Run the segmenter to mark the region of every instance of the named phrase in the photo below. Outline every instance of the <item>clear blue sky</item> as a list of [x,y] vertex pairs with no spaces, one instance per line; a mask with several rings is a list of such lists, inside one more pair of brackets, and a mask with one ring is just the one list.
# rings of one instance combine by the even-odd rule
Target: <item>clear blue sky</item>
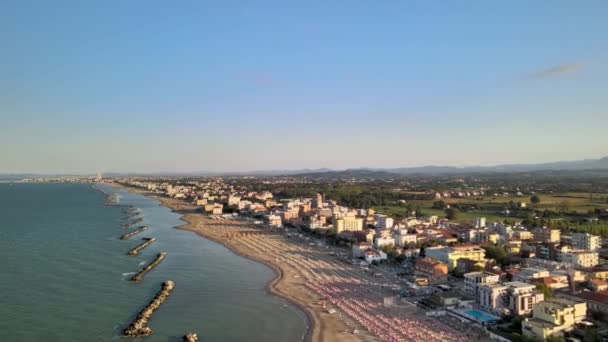
[[234,170],[413,166],[430,164],[467,165],[583,159],[608,155],[608,1],[304,1],[190,1],[4,1],[0,7],[0,172],[58,172]]

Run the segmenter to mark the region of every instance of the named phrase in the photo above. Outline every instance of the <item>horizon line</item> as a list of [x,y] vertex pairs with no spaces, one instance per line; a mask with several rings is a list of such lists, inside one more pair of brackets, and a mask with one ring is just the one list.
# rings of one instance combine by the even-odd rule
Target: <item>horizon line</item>
[[59,176],[93,176],[98,173],[105,174],[128,174],[151,175],[190,174],[208,174],[215,175],[234,174],[271,173],[283,172],[318,171],[336,172],[354,170],[388,171],[397,169],[436,168],[447,168],[460,169],[480,167],[481,168],[488,168],[506,166],[528,166],[557,163],[570,163],[588,161],[598,161],[604,159],[608,159],[608,155],[602,156],[604,157],[564,160],[559,160],[536,162],[518,162],[495,164],[472,164],[464,165],[428,164],[409,166],[386,167],[376,166],[365,166],[341,168],[315,167],[315,168],[310,167],[283,169],[259,169],[239,171],[231,170],[214,171],[208,170],[178,171],[104,171],[80,172],[40,172],[36,171],[32,172],[0,172],[0,175],[20,175]]

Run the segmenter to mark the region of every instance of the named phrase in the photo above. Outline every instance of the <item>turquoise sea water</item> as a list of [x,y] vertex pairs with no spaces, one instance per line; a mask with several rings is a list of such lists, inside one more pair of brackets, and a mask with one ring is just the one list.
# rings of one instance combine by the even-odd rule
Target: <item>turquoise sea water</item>
[[[186,331],[197,331],[200,341],[300,341],[306,328],[303,314],[282,300],[265,293],[264,286],[273,276],[272,271],[263,265],[237,256],[222,246],[191,233],[173,228],[181,223],[179,216],[152,199],[101,185],[104,190],[119,193],[121,204],[140,207],[148,230],[125,241],[118,240],[125,232],[121,207],[104,205],[105,195],[86,184],[21,184],[0,184],[0,341],[101,341],[126,340],[119,333],[160,288],[162,281],[172,279],[177,285],[171,296],[153,316],[149,324],[155,333],[145,341],[179,341]],[[133,283],[128,280],[131,274],[153,259],[160,250],[169,254],[158,267],[146,275],[142,283]],[[154,237],[158,240],[133,258],[125,254],[140,242],[142,237]]]

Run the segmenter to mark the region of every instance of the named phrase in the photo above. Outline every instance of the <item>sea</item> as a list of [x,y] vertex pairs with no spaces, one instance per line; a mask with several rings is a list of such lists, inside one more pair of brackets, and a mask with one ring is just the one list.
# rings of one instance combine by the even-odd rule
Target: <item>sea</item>
[[[173,228],[184,223],[179,216],[153,199],[102,184],[56,183],[0,183],[0,341],[114,341],[130,339],[121,335],[122,331],[159,290],[163,281],[173,280],[176,286],[170,297],[153,315],[148,324],[154,333],[144,341],[180,341],[186,332],[197,332],[200,341],[301,341],[306,331],[306,321],[303,313],[285,301],[266,292],[265,286],[274,276],[273,271],[264,265],[236,255],[221,245],[184,230]],[[138,225],[127,228],[120,227],[126,222],[121,206],[132,206],[141,210],[142,224],[149,226],[148,230],[125,240],[118,238]],[[129,281],[130,276],[155,258],[160,251],[166,251],[168,256],[139,283]],[[129,250],[142,242],[142,237],[155,237],[156,241],[134,257],[126,255]],[[119,205],[105,206],[106,195],[99,190],[109,193],[118,193]]]

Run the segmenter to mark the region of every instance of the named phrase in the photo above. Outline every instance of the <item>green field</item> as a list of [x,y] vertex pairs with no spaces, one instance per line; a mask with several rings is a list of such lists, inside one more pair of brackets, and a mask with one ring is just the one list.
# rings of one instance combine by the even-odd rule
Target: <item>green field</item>
[[[503,221],[510,217],[492,212],[479,210],[481,211],[459,212],[456,221],[462,223],[474,221],[477,217],[486,217],[488,222]],[[378,212],[397,218],[401,218],[409,216],[406,207],[402,206],[377,206],[373,208]],[[424,203],[420,203],[421,209],[423,215],[435,215],[441,218],[445,218],[445,212],[444,210],[432,208],[432,204],[430,205],[423,206]]]
[[[530,203],[530,196],[488,196],[461,198],[444,198],[440,199],[451,206],[458,205],[468,208],[458,212],[456,221],[462,223],[474,221],[478,217],[486,217],[487,222],[502,221],[509,219],[522,220],[524,214],[528,215],[534,212],[539,216],[546,210],[560,213],[560,217],[551,217],[555,220],[573,221],[599,216],[593,211],[598,209],[605,213],[608,208],[608,194],[594,194],[592,199],[588,193],[564,193],[560,194],[539,194],[540,203],[536,204]],[[400,204],[380,206],[373,206],[376,211],[398,218],[409,216],[407,205],[411,208],[419,207],[423,215],[436,215],[441,218],[445,217],[445,210],[433,208],[433,203],[437,200],[412,200],[404,204]],[[511,202],[517,204],[521,202],[527,203],[528,211],[518,211],[509,208]],[[505,209],[510,209],[510,215],[505,214]],[[603,225],[601,221],[599,225]]]

